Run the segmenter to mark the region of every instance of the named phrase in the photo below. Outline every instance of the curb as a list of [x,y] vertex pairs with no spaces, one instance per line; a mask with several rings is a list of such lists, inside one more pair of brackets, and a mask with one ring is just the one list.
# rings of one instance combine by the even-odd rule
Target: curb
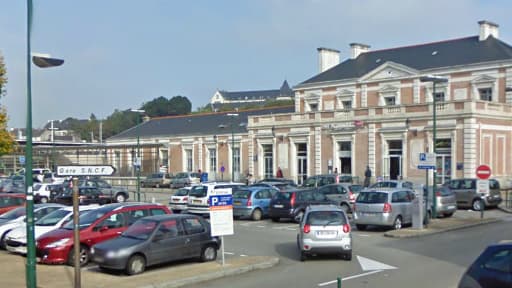
[[237,275],[256,270],[271,268],[279,263],[279,258],[275,257],[270,258],[272,259],[258,263],[232,268],[222,268],[221,270],[185,278],[159,283],[155,283],[148,285],[142,286],[139,288],[166,288],[181,287],[187,285],[195,284],[206,281],[211,280],[222,278],[224,277]]
[[507,213],[511,213],[512,215],[512,209],[503,207],[500,205],[498,205],[497,208],[501,211]]
[[[396,238],[411,238],[442,233],[444,232],[457,230],[487,224],[493,223],[501,221],[501,219],[490,218],[492,219],[486,219],[478,222],[470,223],[449,227],[432,230],[403,230],[405,234],[400,234],[395,231],[397,230],[385,232],[384,234],[385,237]],[[407,232],[412,231],[410,234]]]

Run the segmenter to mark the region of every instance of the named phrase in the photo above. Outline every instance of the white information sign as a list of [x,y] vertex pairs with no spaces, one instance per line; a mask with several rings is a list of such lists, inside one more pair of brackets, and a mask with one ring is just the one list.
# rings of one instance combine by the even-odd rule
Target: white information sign
[[72,166],[57,166],[57,174],[60,176],[108,176],[114,174],[116,170],[113,166],[109,165],[76,165]]
[[419,169],[436,169],[436,154],[434,153],[419,153],[419,163],[417,167]]
[[212,236],[233,235],[234,233],[233,223],[232,196],[232,188],[222,188],[220,189],[215,189],[212,193],[209,199],[210,201],[210,216],[211,234]]
[[481,194],[487,195],[490,193],[489,186],[489,180],[477,180],[477,194],[483,195]]

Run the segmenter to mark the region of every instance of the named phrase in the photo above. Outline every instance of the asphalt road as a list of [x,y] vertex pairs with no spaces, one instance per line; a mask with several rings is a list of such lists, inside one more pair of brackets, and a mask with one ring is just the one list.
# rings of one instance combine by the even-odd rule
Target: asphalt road
[[[235,221],[235,235],[225,237],[226,265],[229,265],[229,258],[237,256],[272,255],[280,257],[280,263],[271,269],[253,272],[190,286],[188,288],[211,287],[235,287],[239,288],[254,287],[337,287],[336,278],[342,277],[342,287],[377,287],[381,288],[412,287],[419,288],[426,287],[455,287],[466,268],[481,252],[489,244],[505,239],[512,239],[512,217],[496,210],[487,211],[487,216],[503,217],[503,221],[471,228],[417,238],[399,239],[383,237],[383,230],[353,231],[354,255],[351,262],[334,257],[323,257],[300,262],[295,239],[297,224],[291,222],[274,223],[267,221]],[[458,210],[459,217],[475,217],[474,212]]]

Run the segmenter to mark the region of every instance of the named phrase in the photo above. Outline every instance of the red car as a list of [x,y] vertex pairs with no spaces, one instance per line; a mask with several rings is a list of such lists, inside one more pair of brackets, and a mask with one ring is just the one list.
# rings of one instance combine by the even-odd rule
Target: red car
[[25,194],[13,194],[9,193],[11,194],[0,194],[0,214],[2,214],[11,210],[18,207],[26,205],[25,204]]
[[[142,203],[115,203],[102,206],[80,216],[79,220],[80,226],[80,265],[86,265],[89,261],[91,247],[96,244],[117,237],[137,220],[143,217],[166,214],[171,214],[171,212],[166,206],[158,204]],[[70,265],[74,265],[73,234],[73,221],[70,221],[60,228],[41,235],[37,240],[36,245],[37,256],[41,263],[50,264],[62,264],[67,263]]]

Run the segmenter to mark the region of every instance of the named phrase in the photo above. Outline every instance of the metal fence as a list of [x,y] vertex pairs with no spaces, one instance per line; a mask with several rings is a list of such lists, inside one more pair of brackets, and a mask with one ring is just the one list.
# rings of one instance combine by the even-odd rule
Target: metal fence
[[512,189],[510,188],[508,189],[502,189],[501,192],[502,197],[503,201],[503,206],[506,208],[512,209]]

